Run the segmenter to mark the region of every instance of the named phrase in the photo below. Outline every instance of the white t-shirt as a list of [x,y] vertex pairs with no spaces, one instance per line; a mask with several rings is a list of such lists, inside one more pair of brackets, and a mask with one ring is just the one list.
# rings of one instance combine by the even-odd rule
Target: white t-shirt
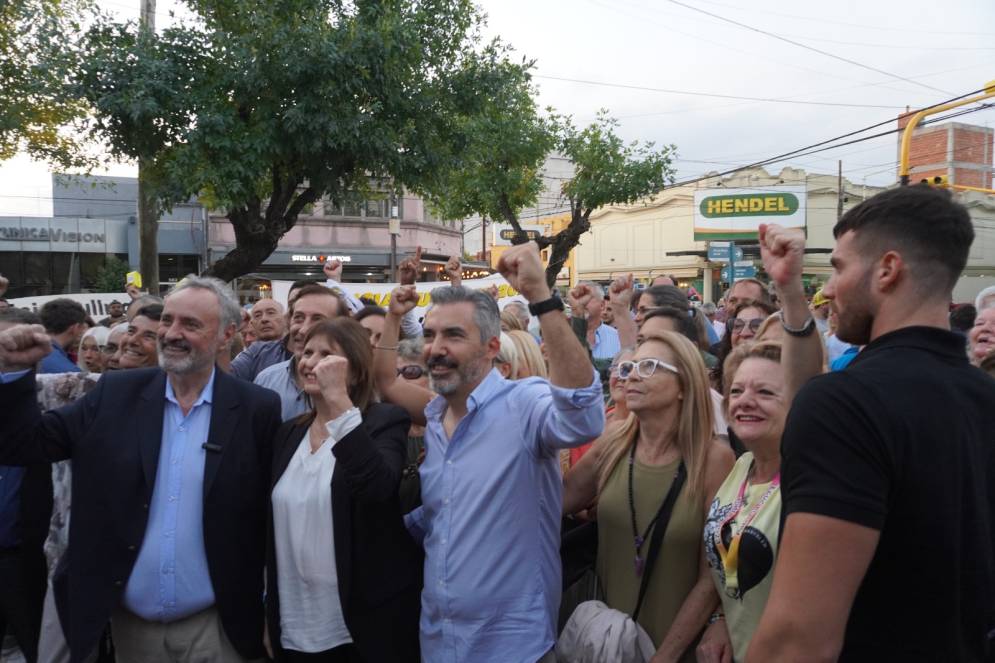
[[283,648],[306,653],[322,652],[352,642],[344,617],[340,599],[336,565],[331,486],[336,459],[332,452],[333,445],[361,422],[358,410],[353,409],[326,425],[330,435],[313,455],[306,432],[288,466],[273,490],[272,497],[281,623],[281,644]]

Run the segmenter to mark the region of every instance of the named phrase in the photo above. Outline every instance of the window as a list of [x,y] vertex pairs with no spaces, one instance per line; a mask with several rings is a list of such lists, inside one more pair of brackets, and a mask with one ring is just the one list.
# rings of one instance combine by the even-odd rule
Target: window
[[386,202],[385,200],[380,199],[378,200],[369,200],[365,201],[366,207],[366,218],[374,218],[381,219],[388,216],[385,212]]
[[198,256],[194,255],[167,255],[159,254],[159,281],[162,283],[172,282],[174,283],[192,273],[196,274],[199,270],[198,265]]

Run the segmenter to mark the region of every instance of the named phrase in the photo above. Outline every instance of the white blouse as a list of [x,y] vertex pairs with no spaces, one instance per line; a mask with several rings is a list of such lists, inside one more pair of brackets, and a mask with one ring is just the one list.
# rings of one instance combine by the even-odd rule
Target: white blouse
[[336,566],[331,485],[336,460],[332,450],[336,443],[362,422],[358,409],[353,408],[325,425],[329,435],[316,452],[311,453],[307,431],[285,471],[273,489],[272,499],[281,624],[281,644],[283,648],[306,653],[322,652],[352,642],[344,617],[340,597]]

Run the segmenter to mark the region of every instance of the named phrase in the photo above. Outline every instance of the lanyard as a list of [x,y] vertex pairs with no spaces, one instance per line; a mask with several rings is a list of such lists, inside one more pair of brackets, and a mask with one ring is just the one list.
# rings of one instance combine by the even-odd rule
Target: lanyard
[[776,474],[765,492],[748,513],[745,519],[737,531],[734,530],[728,549],[724,544],[722,538],[722,532],[736,517],[742,509],[745,495],[749,482],[749,472],[739,488],[738,496],[731,507],[730,512],[715,531],[715,543],[723,568],[725,579],[726,593],[731,597],[735,598],[739,596],[738,566],[739,549],[742,535],[745,530],[755,518],[761,509],[779,487],[780,479],[780,472]]

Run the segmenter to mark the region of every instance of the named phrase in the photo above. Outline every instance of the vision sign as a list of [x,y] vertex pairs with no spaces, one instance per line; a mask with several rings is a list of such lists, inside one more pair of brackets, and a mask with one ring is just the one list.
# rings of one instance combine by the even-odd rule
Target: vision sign
[[778,186],[765,189],[701,189],[695,192],[695,223],[694,228],[695,240],[756,239],[760,223],[776,223],[786,227],[806,228],[806,191],[804,186]]

